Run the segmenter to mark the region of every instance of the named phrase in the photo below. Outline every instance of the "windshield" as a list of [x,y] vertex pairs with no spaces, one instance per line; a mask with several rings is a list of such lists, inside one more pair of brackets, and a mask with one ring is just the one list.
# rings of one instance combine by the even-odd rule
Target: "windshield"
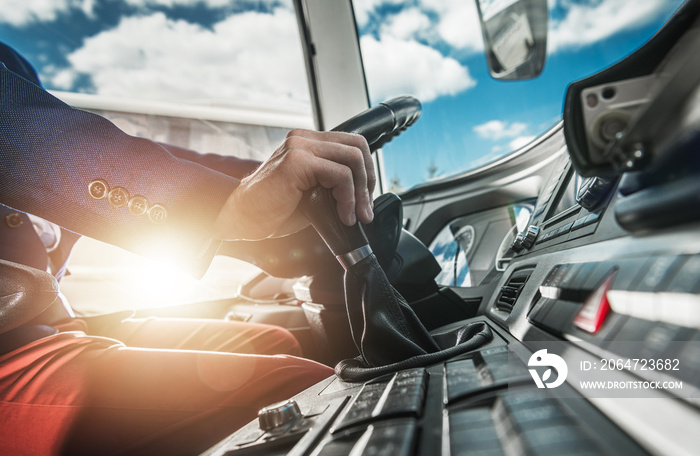
[[412,94],[423,102],[423,117],[397,141],[384,147],[383,154],[384,171],[389,190],[397,192],[431,180],[455,175],[486,164],[525,145],[561,120],[564,95],[569,83],[595,73],[624,57],[648,40],[683,1],[677,0],[648,0],[633,2],[614,0],[549,0],[547,59],[543,72],[535,79],[519,81],[496,81],[490,77],[483,51],[483,43],[474,0],[353,0],[368,86],[372,105],[399,94]]

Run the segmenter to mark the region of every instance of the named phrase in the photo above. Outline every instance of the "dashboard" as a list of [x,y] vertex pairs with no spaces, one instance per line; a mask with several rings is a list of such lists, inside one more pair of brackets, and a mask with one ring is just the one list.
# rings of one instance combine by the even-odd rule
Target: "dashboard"
[[[437,365],[402,371],[362,383],[346,383],[334,376],[293,398],[300,417],[291,424],[264,431],[256,420],[206,452],[211,455],[282,454],[338,455],[343,454],[425,455],[430,454],[693,454],[696,440],[686,431],[700,424],[697,407],[700,396],[700,296],[700,242],[697,225],[636,237],[624,231],[615,220],[615,205],[622,196],[610,185],[587,210],[580,202],[585,180],[577,177],[566,154],[559,154],[550,167],[549,177],[531,208],[528,228],[537,227],[535,241],[513,253],[504,273],[500,273],[478,315],[467,321],[484,321],[496,335],[486,347]],[[479,247],[479,226],[501,225],[501,231],[512,231],[512,210],[499,208],[456,219],[445,227],[466,257]],[[533,355],[542,351],[558,354],[568,367],[566,382],[555,388],[538,388],[533,375]],[[484,245],[497,246],[503,236],[500,232]],[[561,129],[550,136],[549,142],[561,141]]]

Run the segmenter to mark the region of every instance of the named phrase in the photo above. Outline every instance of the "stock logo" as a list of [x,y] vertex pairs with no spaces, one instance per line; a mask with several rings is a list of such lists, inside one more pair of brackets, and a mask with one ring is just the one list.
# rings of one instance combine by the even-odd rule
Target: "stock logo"
[[[545,348],[534,353],[530,358],[528,362],[529,371],[538,388],[554,388],[560,386],[566,379],[568,372],[568,368],[564,359],[557,355],[548,353]],[[557,375],[555,379],[548,381],[552,376],[552,369],[556,371]],[[541,378],[538,371],[542,371],[545,367],[549,368],[542,373]]]

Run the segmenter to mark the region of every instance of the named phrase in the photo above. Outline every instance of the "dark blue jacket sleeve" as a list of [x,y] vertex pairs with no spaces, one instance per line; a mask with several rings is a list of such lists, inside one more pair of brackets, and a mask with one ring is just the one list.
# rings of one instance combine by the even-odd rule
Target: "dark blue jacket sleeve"
[[127,135],[102,117],[69,107],[36,85],[0,65],[0,202],[17,210],[34,214],[51,221],[71,231],[113,244],[145,256],[177,263],[199,273],[203,272],[214,253],[216,241],[212,241],[212,227],[226,199],[239,182],[235,179],[196,163],[175,157],[162,146],[151,141]]
[[251,174],[261,165],[260,161],[248,159],[242,159],[231,156],[224,156],[210,153],[204,154],[177,146],[166,144],[161,144],[175,157],[194,162],[227,175],[238,179],[242,179]]

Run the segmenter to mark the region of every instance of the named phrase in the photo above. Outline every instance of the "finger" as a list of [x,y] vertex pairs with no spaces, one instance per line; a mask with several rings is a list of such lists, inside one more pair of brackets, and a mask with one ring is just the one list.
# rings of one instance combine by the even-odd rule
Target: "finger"
[[373,217],[373,213],[371,207],[372,200],[370,191],[368,185],[368,177],[363,153],[360,149],[350,146],[343,145],[335,143],[321,143],[317,142],[310,148],[317,157],[347,166],[351,171],[355,194],[355,209],[357,217],[364,224],[370,223]]
[[290,131],[287,135],[287,137],[303,137],[309,139],[320,141],[341,143],[357,147],[362,147],[362,143],[366,144],[366,140],[359,134],[337,131],[321,131],[298,129]]
[[376,172],[373,159],[370,151],[368,146],[365,148],[361,148],[362,151],[366,169],[368,190],[370,197],[370,203],[372,198],[371,197],[374,193],[376,186],[377,179]]
[[[315,148],[322,147],[318,141],[312,141],[302,137],[288,137],[283,144],[284,151],[271,157],[269,161],[279,169],[283,170],[284,177],[280,183],[287,189],[282,192],[287,195],[309,190],[319,185],[330,190],[336,202],[336,209],[341,222],[349,226],[353,226],[357,222],[355,189],[353,173],[350,167],[342,163],[316,155]],[[341,148],[338,143],[328,143],[324,148]]]
[[376,183],[376,175],[370,151],[365,138],[359,135],[340,132],[317,132],[302,130],[295,130],[288,135],[287,143],[293,147],[305,148],[312,151],[316,156],[343,164],[351,168],[355,187],[356,207],[356,215],[362,223],[369,223],[373,220],[372,197]]
[[357,222],[356,209],[356,203],[354,183],[351,169],[344,165],[317,157],[309,163],[308,171],[314,176],[311,179],[315,178],[318,185],[331,190],[332,195],[336,202],[336,211],[342,223],[348,226],[352,226]]
[[372,194],[376,186],[376,174],[374,164],[369,146],[365,138],[361,135],[353,133],[330,131],[318,131],[297,129],[289,132],[287,137],[302,137],[315,140],[329,142],[335,142],[344,144],[355,147],[361,150],[364,158],[366,173],[368,177],[367,181],[370,194]]

